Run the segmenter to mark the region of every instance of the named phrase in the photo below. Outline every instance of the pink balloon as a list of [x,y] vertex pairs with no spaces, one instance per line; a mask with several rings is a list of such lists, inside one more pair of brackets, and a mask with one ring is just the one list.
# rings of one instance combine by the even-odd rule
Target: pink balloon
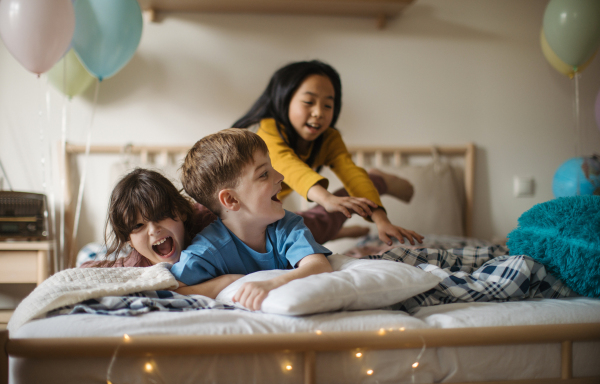
[[65,54],[71,42],[75,27],[75,13],[71,0],[0,0],[0,35],[9,52],[28,70],[34,73],[39,74],[46,72]]

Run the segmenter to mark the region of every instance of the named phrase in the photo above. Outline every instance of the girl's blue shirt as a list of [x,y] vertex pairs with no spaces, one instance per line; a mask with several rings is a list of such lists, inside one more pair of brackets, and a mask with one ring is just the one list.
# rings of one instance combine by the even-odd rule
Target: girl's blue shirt
[[312,254],[323,254],[328,257],[332,252],[316,242],[312,234],[304,224],[302,217],[285,210],[285,217],[267,226],[266,233],[266,253],[259,253],[250,248],[225,226],[222,221],[218,219],[196,235],[189,247],[181,253],[180,260],[172,266],[171,272],[177,280],[189,285],[195,285],[225,274],[247,274],[262,270],[283,269],[293,269],[301,259]]

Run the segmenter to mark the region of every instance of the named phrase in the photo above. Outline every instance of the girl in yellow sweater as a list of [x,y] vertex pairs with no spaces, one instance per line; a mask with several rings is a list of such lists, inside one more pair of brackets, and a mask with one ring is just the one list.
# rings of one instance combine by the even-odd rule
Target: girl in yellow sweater
[[[276,71],[264,92],[245,115],[232,126],[252,129],[266,141],[274,168],[284,175],[283,188],[278,197],[282,199],[294,190],[310,201],[317,202],[318,206],[308,211],[297,213],[304,217],[306,224],[318,242],[323,243],[329,240],[351,234],[340,231],[345,220],[356,213],[376,223],[379,237],[385,244],[392,245],[391,236],[403,243],[405,236],[412,245],[415,241],[422,242],[423,237],[416,232],[391,224],[380,200],[380,194],[389,193],[408,203],[413,195],[412,185],[403,179],[375,170],[368,174],[365,170],[355,165],[338,131],[334,127],[341,109],[341,82],[338,73],[327,64],[315,60],[289,64]],[[318,173],[323,165],[329,166],[346,188],[333,194],[327,191],[328,180]]]

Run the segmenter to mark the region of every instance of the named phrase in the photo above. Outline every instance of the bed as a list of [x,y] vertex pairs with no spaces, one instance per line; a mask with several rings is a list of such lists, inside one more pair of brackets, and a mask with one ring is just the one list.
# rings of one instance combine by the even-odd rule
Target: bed
[[[201,303],[205,310],[173,311],[153,311],[135,316],[115,316],[85,313],[28,319],[12,333],[2,332],[5,353],[0,370],[3,380],[13,383],[63,382],[158,383],[168,382],[219,383],[424,383],[432,382],[513,383],[599,383],[600,376],[600,300],[584,297],[567,297],[559,299],[541,298],[501,302],[459,302],[421,307],[409,312],[386,306],[299,314],[256,313],[213,302]],[[448,192],[439,197],[429,196],[425,203],[418,202],[418,187],[413,207],[389,207],[390,215],[410,216],[413,208],[418,214],[411,223],[428,236],[428,246],[437,248],[476,247],[503,247],[471,238],[474,189],[475,145],[382,148],[351,148],[357,164],[397,171],[419,187]],[[139,158],[134,164],[172,163],[188,150],[186,146],[155,147],[145,146],[91,146],[89,156],[128,153]],[[353,256],[339,256],[343,266],[370,261],[355,258],[374,251],[389,255],[374,238],[362,238],[359,242],[346,240],[328,245],[336,252]],[[73,191],[77,189],[77,158],[86,151],[84,146],[68,144],[65,168]],[[75,244],[67,241],[65,266],[74,266],[76,262]],[[66,218],[73,220],[75,194],[67,194]],[[426,211],[445,213],[429,227],[431,220]],[[292,202],[289,208],[305,209],[302,202]],[[408,254],[420,251],[407,246],[401,251]],[[361,265],[381,267],[384,260]],[[425,172],[433,172],[427,180],[417,178]],[[152,289],[169,286],[165,280],[163,285],[145,286]],[[386,273],[373,269],[374,277]],[[65,233],[73,233],[68,224]]]

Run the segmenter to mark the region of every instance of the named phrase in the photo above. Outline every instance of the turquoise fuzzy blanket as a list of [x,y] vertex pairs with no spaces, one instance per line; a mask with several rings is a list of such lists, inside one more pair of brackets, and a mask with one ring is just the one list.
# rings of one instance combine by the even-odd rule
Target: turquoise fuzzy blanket
[[536,205],[522,215],[518,220],[519,226],[509,233],[507,245],[511,255],[527,255],[545,265],[548,271],[561,280],[574,291],[581,295],[600,299],[600,196],[587,195],[560,198]]

